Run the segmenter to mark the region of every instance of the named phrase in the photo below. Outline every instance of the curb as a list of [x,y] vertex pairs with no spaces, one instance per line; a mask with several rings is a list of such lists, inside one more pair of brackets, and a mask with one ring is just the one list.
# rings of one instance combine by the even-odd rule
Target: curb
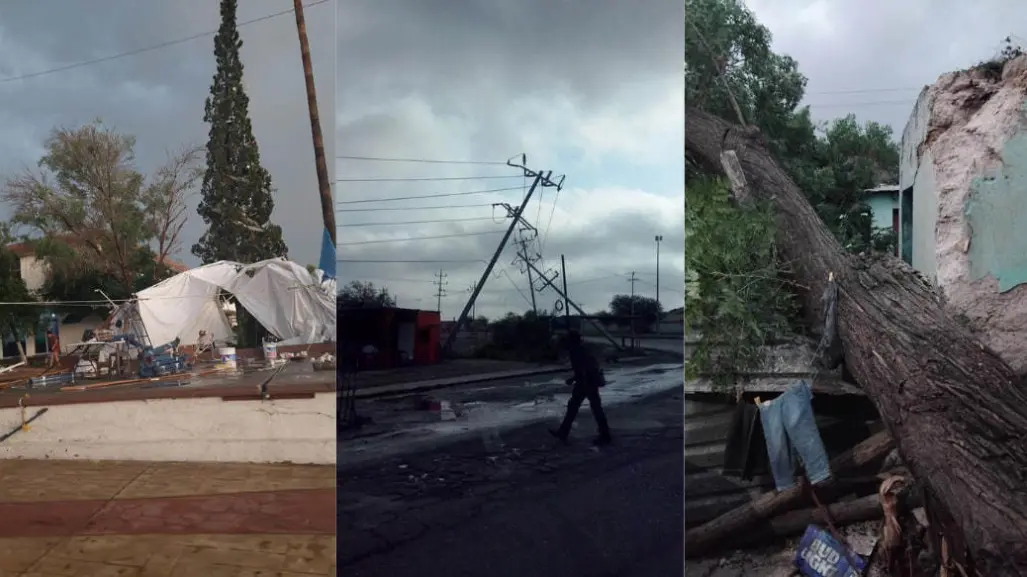
[[501,373],[489,373],[464,377],[458,377],[428,381],[361,388],[356,389],[353,395],[355,399],[365,399],[427,391],[461,385],[481,383],[523,377],[537,376],[565,372],[569,371],[569,367],[557,367],[542,369],[531,369],[519,371],[512,371]]

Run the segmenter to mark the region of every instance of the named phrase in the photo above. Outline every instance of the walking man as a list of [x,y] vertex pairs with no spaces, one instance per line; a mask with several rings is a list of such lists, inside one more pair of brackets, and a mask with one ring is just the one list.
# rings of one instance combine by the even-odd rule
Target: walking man
[[599,389],[605,382],[597,360],[583,345],[580,333],[572,330],[567,335],[566,342],[574,376],[566,380],[568,384],[573,386],[565,417],[559,428],[550,430],[551,434],[562,441],[566,441],[569,436],[572,425],[583,401],[587,399],[597,425],[598,435],[594,442],[597,446],[611,443],[612,439],[605,413],[603,409]]

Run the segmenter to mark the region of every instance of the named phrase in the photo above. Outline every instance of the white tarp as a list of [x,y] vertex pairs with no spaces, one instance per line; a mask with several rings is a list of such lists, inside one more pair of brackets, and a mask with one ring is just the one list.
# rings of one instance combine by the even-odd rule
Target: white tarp
[[249,265],[226,261],[220,261],[181,273],[138,293],[138,311],[152,345],[159,345],[179,338],[183,344],[196,344],[200,330],[207,330],[216,340],[223,341],[234,333],[217,299],[219,289],[234,295],[245,309],[272,334],[287,343],[306,343],[327,341],[335,338],[336,323],[334,295],[325,292],[304,266],[282,259],[270,259]]

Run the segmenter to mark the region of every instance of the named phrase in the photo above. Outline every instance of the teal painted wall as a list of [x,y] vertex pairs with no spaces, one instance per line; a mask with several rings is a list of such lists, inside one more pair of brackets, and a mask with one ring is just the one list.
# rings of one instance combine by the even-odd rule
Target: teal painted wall
[[890,229],[893,227],[893,210],[898,208],[896,195],[892,193],[877,193],[866,196],[865,200],[872,210],[872,226],[875,230],[883,228]]
[[1003,147],[1001,154],[1003,164],[1001,169],[974,179],[964,208],[964,212],[971,230],[971,241],[968,253],[971,277],[975,280],[991,275],[997,279],[1000,291],[1005,292],[1027,281],[1027,235],[1019,231],[1027,220],[1027,133],[1014,135]]

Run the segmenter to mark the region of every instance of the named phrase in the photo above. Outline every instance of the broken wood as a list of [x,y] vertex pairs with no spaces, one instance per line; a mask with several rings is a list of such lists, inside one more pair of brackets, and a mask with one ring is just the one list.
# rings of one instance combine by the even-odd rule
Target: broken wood
[[[802,534],[808,525],[813,524],[825,526],[827,520],[822,509],[813,507],[805,509],[788,512],[767,521],[758,529],[747,534],[747,544],[761,542],[783,537],[790,537]],[[833,521],[839,528],[849,524],[882,519],[884,514],[879,497],[875,494],[824,506],[826,507]],[[914,505],[919,504],[913,500]]]
[[757,131],[732,124],[695,108],[686,108],[686,155],[708,174],[723,174],[722,153],[734,150],[744,173],[750,198],[739,201],[761,200],[770,203],[776,215],[778,251],[796,280],[810,288],[799,295],[810,321],[821,322],[819,299],[832,272],[841,292],[838,304],[839,333],[844,346],[846,367],[879,410],[912,473],[932,491],[958,524],[979,572],[990,577],[1027,575],[1027,396],[1010,367],[946,312],[939,292],[902,261],[890,256],[848,256],[822,222],[807,199],[769,153]]
[[[685,538],[685,553],[687,557],[701,557],[724,542],[727,538],[741,534],[763,521],[799,506],[805,499],[806,494],[800,485],[790,490],[768,493],[703,525],[686,531]],[[831,460],[831,470],[836,476],[841,472],[865,466],[885,457],[894,445],[887,432],[880,432]]]

